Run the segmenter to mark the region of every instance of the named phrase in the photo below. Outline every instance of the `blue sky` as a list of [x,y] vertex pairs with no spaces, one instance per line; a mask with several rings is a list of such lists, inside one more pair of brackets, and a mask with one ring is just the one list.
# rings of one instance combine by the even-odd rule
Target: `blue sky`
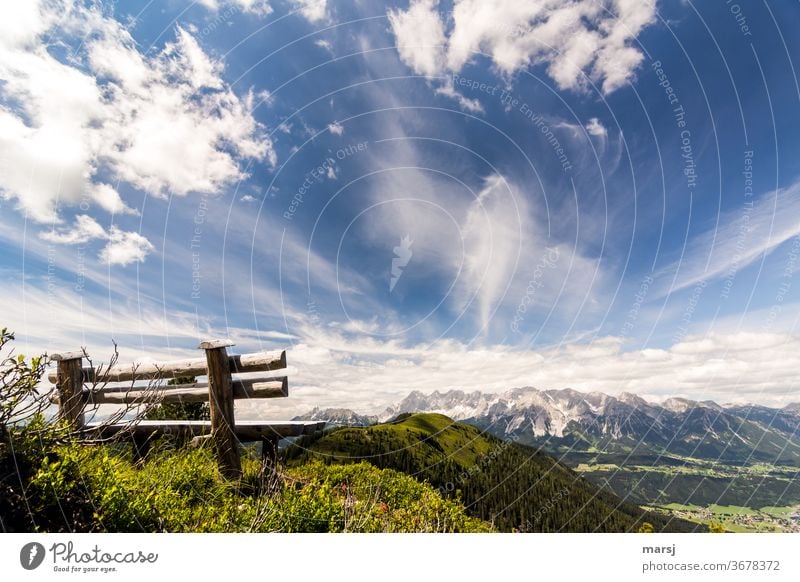
[[799,39],[790,26],[800,14],[797,3],[592,0],[354,2],[234,0],[97,2],[41,0],[0,4],[0,255],[2,324],[16,330],[21,351],[53,351],[85,346],[101,360],[118,341],[123,361],[194,355],[198,339],[232,337],[240,350],[289,347],[296,392],[271,410],[278,415],[316,405],[376,410],[413,389],[500,390],[522,385],[636,393],[656,399],[674,396],[783,404],[796,400],[798,286],[792,279],[800,249]]

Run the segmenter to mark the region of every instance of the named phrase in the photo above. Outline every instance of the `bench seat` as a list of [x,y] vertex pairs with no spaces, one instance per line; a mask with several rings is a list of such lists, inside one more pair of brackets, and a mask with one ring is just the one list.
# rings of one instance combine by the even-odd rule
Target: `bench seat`
[[[180,434],[192,436],[210,435],[211,431],[211,422],[207,420],[142,420],[132,427],[128,422],[105,425],[101,423],[89,423],[84,426],[84,431],[99,433],[100,438],[107,438],[124,431],[129,431],[135,436],[148,436],[154,433],[163,434]],[[235,423],[234,432],[241,441],[257,441],[266,438],[279,438],[294,437],[313,434],[324,429],[326,423],[318,421],[282,421],[240,420]]]

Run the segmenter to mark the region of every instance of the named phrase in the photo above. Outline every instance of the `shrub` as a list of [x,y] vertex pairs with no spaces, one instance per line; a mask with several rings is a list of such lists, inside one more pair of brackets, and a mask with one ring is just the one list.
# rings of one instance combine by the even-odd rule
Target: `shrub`
[[714,522],[710,522],[708,528],[709,526],[709,532],[712,533],[726,533],[727,531],[723,524],[722,523]]
[[288,475],[302,485],[298,488],[286,488],[282,495],[283,512],[281,531],[428,532],[469,532],[492,531],[488,523],[467,516],[462,506],[453,501],[443,499],[429,484],[421,483],[406,475],[389,469],[379,469],[366,462],[344,465],[328,465],[315,461],[291,470]]
[[4,531],[27,531],[33,527],[33,517],[28,500],[26,489],[30,478],[42,461],[43,452],[61,436],[56,426],[45,422],[42,412],[48,404],[45,398],[37,391],[47,360],[43,357],[26,358],[21,354],[15,354],[11,344],[15,335],[4,327],[0,331],[0,528]]

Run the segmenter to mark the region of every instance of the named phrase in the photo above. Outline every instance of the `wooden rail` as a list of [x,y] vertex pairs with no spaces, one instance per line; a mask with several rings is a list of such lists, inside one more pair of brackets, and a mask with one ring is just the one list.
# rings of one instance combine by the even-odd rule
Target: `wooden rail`
[[[199,403],[209,401],[208,383],[199,382],[190,384],[166,385],[151,389],[138,389],[127,386],[114,386],[99,390],[83,389],[80,396],[85,404],[135,404],[148,402],[156,398],[159,402],[170,403]],[[269,381],[265,379],[246,380],[232,379],[233,399],[270,398],[288,397],[288,378],[284,376]],[[55,404],[60,404],[60,395],[56,392],[49,399]]]
[[[158,434],[178,434],[210,439],[213,444],[221,473],[230,478],[241,477],[240,441],[261,440],[264,464],[274,468],[276,464],[277,444],[279,439],[310,434],[323,429],[325,423],[251,420],[236,422],[234,416],[234,399],[288,397],[288,377],[284,374],[234,379],[233,374],[277,371],[287,368],[286,352],[282,350],[229,356],[226,349],[234,344],[227,340],[208,340],[198,346],[205,351],[205,357],[144,365],[116,366],[106,369],[81,366],[85,352],[66,352],[50,356],[57,362],[57,370],[47,376],[57,386],[50,400],[58,404],[61,417],[76,431],[104,438],[125,432],[131,435],[138,451],[141,443]],[[109,423],[86,423],[84,410],[87,405],[111,404],[124,405],[142,405],[159,402],[192,403],[208,401],[211,421],[168,420]],[[189,384],[167,384],[160,381],[187,376],[206,376],[208,381]],[[149,386],[136,385],[148,380]]]
[[[117,433],[129,431],[136,435],[143,436],[148,436],[154,433],[193,436],[203,436],[212,434],[212,429],[210,421],[197,420],[193,421],[146,420],[127,426],[122,424],[104,425],[95,422],[94,427],[104,437],[112,436]],[[326,423],[322,421],[303,422],[293,421],[284,421],[268,422],[253,420],[237,421],[236,431],[241,439],[254,441],[272,437],[280,438],[293,437],[312,434],[323,429]],[[86,427],[92,427],[91,423]]]
[[[189,376],[201,376],[207,374],[207,360],[203,358],[198,358],[142,365],[119,366],[103,371],[99,374],[95,374],[95,368],[82,368],[83,382],[103,383],[108,382],[122,382],[170,379]],[[232,373],[272,371],[287,368],[286,352],[281,350],[229,356],[229,363]],[[51,355],[51,359],[79,359],[83,358],[83,352],[71,352]],[[57,382],[58,371],[48,373],[49,382],[53,383]]]

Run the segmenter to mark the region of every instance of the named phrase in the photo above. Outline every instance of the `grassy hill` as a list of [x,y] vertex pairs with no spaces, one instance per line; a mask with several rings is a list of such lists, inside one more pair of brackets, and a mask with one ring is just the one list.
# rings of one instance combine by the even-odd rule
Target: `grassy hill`
[[366,461],[380,468],[397,470],[429,483],[444,496],[459,499],[471,515],[492,523],[500,530],[602,532],[638,531],[644,522],[652,523],[657,531],[695,531],[696,524],[648,512],[592,485],[566,466],[532,448],[500,440],[471,426],[454,422],[447,417],[436,414],[405,414],[390,422],[362,428],[337,428],[321,436],[302,440],[285,451],[286,462],[291,466],[301,465],[313,459],[328,464],[345,464]]

